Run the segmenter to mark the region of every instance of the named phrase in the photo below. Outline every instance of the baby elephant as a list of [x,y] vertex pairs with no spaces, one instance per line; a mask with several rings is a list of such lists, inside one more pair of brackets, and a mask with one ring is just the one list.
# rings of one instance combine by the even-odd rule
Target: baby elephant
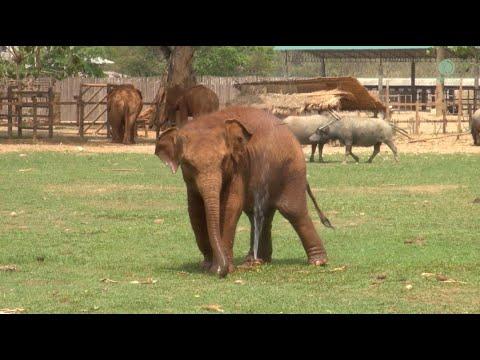
[[393,151],[395,161],[398,161],[397,154],[397,149],[392,139],[394,132],[392,127],[387,121],[377,118],[344,117],[340,120],[336,121],[325,127],[319,127],[315,133],[309,138],[313,142],[318,142],[320,151],[322,150],[324,144],[331,140],[339,140],[342,144],[346,146],[345,159],[343,163],[346,163],[348,155],[352,156],[359,163],[359,158],[352,153],[352,146],[361,146],[363,147],[374,146],[374,151],[368,161],[370,164],[380,151],[381,144],[384,143]]

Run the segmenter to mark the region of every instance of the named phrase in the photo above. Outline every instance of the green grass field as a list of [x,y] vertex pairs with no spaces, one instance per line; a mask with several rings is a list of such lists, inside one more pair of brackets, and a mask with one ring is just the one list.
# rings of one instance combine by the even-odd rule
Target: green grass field
[[[174,175],[153,155],[36,152],[22,156],[18,153],[0,154],[0,265],[16,265],[16,271],[0,271],[0,308],[24,308],[26,313],[211,313],[216,310],[231,313],[480,313],[480,205],[473,202],[480,194],[477,155],[403,155],[398,165],[388,156],[378,157],[373,164],[340,164],[341,155],[328,157],[330,164],[308,164],[309,180],[321,206],[337,229],[333,231],[323,227],[308,203],[316,226],[326,245],[330,261],[327,267],[317,268],[307,265],[306,256],[299,240],[290,225],[277,213],[273,227],[274,260],[271,264],[250,270],[238,270],[223,280],[201,272],[198,265],[201,259],[187,216],[185,187],[180,173]],[[248,249],[249,223],[243,215],[238,226],[235,247],[236,264],[240,263]],[[421,273],[440,274],[445,277],[429,276]]]

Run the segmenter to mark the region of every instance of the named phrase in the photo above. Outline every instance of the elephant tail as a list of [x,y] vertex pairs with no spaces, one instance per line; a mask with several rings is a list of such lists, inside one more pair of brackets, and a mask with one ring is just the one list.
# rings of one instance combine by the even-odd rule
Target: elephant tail
[[314,204],[316,210],[323,225],[329,228],[334,229],[336,229],[334,227],[329,220],[321,210],[319,207],[317,202],[311,190],[309,183],[307,181],[307,192],[309,196]]

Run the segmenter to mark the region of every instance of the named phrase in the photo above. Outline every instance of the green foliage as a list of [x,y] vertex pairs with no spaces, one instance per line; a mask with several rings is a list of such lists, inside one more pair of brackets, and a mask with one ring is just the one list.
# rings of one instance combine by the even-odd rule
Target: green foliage
[[130,76],[140,77],[147,76],[161,76],[164,71],[166,63],[158,47],[138,46],[109,46],[104,48],[107,58],[115,62],[114,64],[105,67],[105,69],[113,71]]
[[[326,155],[326,164],[308,164],[309,181],[321,205],[336,228],[334,232],[321,227],[310,200],[308,206],[316,227],[325,242],[330,262],[326,268],[317,268],[307,265],[305,252],[292,227],[277,212],[273,225],[273,263],[249,271],[239,270],[224,279],[202,273],[199,268],[201,258],[188,218],[185,186],[181,174],[174,175],[152,154],[117,154],[30,152],[21,158],[18,153],[0,154],[1,173],[0,190],[0,265],[15,264],[19,270],[10,272],[0,271],[0,309],[22,307],[30,313],[206,313],[204,305],[217,304],[228,313],[479,313],[480,287],[478,225],[480,204],[474,204],[473,199],[480,196],[478,188],[478,157],[464,154],[446,155],[420,154],[403,156],[397,165],[388,150],[376,158],[373,164],[341,164],[342,154]],[[234,264],[239,265],[249,248],[249,220],[242,214],[235,239]],[[445,283],[421,273],[441,274],[464,283]],[[370,149],[356,151],[363,161],[372,153]],[[148,278],[158,281],[152,284],[130,284]],[[113,171],[117,169],[131,169],[136,171]],[[107,278],[117,282],[100,281]]]
[[273,68],[275,54],[272,47],[252,46],[207,46],[205,47],[200,47],[196,50],[194,67],[197,75],[224,76],[266,75],[268,75]]
[[103,71],[99,65],[91,63],[90,59],[97,57],[103,57],[104,53],[101,48],[76,46],[19,46],[12,49],[14,56],[12,62],[1,58],[0,63],[0,72],[2,76],[13,78],[17,78],[49,76],[59,79],[80,74],[99,77],[103,76]]

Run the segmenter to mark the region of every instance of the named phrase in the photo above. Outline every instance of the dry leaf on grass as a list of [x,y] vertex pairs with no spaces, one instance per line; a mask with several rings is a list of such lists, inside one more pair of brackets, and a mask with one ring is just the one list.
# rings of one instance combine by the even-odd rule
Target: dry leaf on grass
[[164,219],[158,218],[160,219],[155,219],[154,222],[156,224],[162,224],[164,221]]
[[28,172],[34,170],[32,168],[28,168],[26,169],[20,169],[17,171],[22,172]]
[[475,198],[477,199],[474,199],[473,203],[476,204],[480,204],[480,198]]
[[377,280],[385,280],[387,277],[388,276],[384,273],[380,274],[379,273],[376,277]]
[[22,153],[18,155],[21,157],[25,157],[28,155],[26,154]]
[[410,290],[414,287],[410,284],[408,284],[404,287],[408,290]]
[[224,311],[221,307],[220,305],[216,304],[210,304],[208,305],[204,305],[203,304],[202,309],[213,312],[218,312],[223,313]]
[[240,279],[239,280],[235,280],[234,283],[240,285],[244,285],[245,283],[245,281]]
[[421,236],[417,236],[416,238],[407,240],[404,241],[405,244],[409,244],[424,245],[425,243],[425,237]]
[[0,309],[0,314],[17,314],[25,311],[25,309],[23,308],[2,308],[4,309]]
[[9,271],[14,272],[12,271],[17,271],[18,269],[16,265],[0,265],[0,271],[5,271],[5,272]]
[[448,277],[442,274],[438,274],[425,272],[421,274],[421,275],[428,278],[431,277],[435,277],[436,280],[440,282],[447,283],[453,283],[468,284],[465,282],[456,280],[448,278]]
[[136,280],[128,282],[131,284],[154,284],[158,281],[151,278],[147,278],[146,280],[142,281],[138,281]]
[[339,267],[329,270],[329,272],[344,271],[346,270],[347,266],[345,265],[340,267]]
[[18,214],[14,211],[13,210],[10,214],[11,217],[16,217]]
[[118,283],[119,281],[112,280],[107,278],[103,278],[99,281],[106,283]]

